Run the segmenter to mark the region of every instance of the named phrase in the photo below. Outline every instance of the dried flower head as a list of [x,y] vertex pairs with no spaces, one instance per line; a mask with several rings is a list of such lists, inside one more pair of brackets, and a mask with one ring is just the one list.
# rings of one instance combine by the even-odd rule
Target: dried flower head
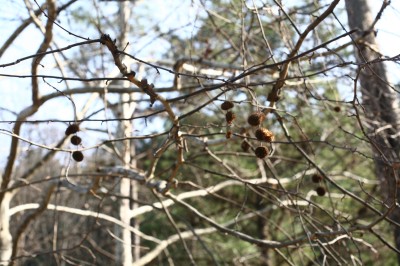
[[321,187],[317,187],[315,190],[318,196],[324,196],[326,192],[325,188],[320,186]]
[[66,134],[67,136],[73,134],[74,134],[79,131],[79,125],[77,124],[72,124],[68,126],[65,132],[65,136]]
[[261,159],[266,157],[268,154],[268,149],[266,147],[260,146],[261,147],[257,147],[255,150],[255,154],[258,158],[262,158]]
[[245,140],[243,140],[241,144],[241,147],[244,152],[248,152],[250,148],[250,147],[249,143]]
[[70,140],[73,145],[79,145],[82,141],[82,139],[78,136],[75,135],[71,137],[71,140]]
[[228,110],[234,107],[234,103],[230,101],[224,101],[221,105],[221,109],[224,110]]
[[274,136],[272,132],[265,128],[259,128],[255,131],[255,135],[258,140],[263,141],[270,142],[274,140]]
[[232,124],[233,120],[237,117],[236,116],[232,111],[228,111],[226,114],[225,119],[226,117],[226,121],[229,125]]
[[311,176],[312,182],[317,183],[319,183],[321,180],[322,182],[323,176],[319,174],[314,174]]
[[75,151],[72,153],[72,157],[75,161],[80,162],[84,159],[84,157],[81,151]]
[[261,112],[256,112],[254,113],[253,113],[249,116],[247,121],[248,121],[249,124],[253,126],[257,126],[261,124],[261,122],[265,119],[265,115]]

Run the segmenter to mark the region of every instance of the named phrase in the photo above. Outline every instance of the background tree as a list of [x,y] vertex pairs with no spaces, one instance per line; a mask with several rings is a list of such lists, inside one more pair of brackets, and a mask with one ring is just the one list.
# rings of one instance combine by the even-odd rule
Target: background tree
[[[372,264],[379,259],[389,264],[395,261],[398,250],[392,236],[398,231],[396,182],[398,169],[396,88],[387,79],[383,65],[385,61],[397,62],[398,58],[379,54],[372,32],[391,6],[386,0],[375,19],[369,19],[365,2],[343,1],[303,1],[291,4],[280,1],[106,1],[14,1],[4,5],[1,19],[11,26],[0,49],[2,73],[1,140],[7,148],[0,183],[0,258],[3,265],[82,264],[114,265],[176,264],[255,265]],[[11,10],[19,10],[11,21],[6,15]],[[358,16],[359,7],[366,16]]]
[[[355,83],[359,80],[362,97],[363,109],[362,113],[366,118],[367,124],[360,124],[365,136],[371,143],[374,155],[376,177],[379,178],[384,201],[389,208],[388,215],[392,218],[394,223],[400,222],[399,208],[396,208],[398,195],[397,188],[399,152],[400,144],[397,137],[398,127],[400,123],[399,116],[399,109],[398,92],[394,86],[388,80],[385,66],[383,60],[380,60],[382,56],[377,49],[371,49],[371,45],[376,47],[377,45],[373,32],[373,28],[376,23],[373,19],[370,10],[366,1],[346,1],[346,7],[349,19],[349,26],[353,28],[359,28],[360,30],[355,43],[357,54],[357,60],[360,64]],[[395,225],[394,234],[396,248],[399,250],[400,246],[400,234],[399,227]],[[380,13],[391,3],[384,0]]]

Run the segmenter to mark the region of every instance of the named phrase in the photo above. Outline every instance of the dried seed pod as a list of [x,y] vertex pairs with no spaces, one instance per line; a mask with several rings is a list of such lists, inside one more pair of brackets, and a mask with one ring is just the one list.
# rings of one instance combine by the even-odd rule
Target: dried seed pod
[[72,157],[75,161],[80,162],[84,159],[83,153],[80,151],[75,151],[72,153]]
[[75,135],[71,137],[71,140],[70,140],[73,145],[79,145],[82,141],[82,139],[78,136]]
[[234,107],[234,103],[230,101],[224,101],[221,105],[221,109],[224,110],[228,110]]
[[341,110],[340,106],[336,106],[332,109],[336,112],[340,112]]
[[250,147],[249,143],[245,140],[243,140],[241,144],[241,147],[244,152],[248,152],[250,148]]
[[317,183],[321,182],[323,178],[323,176],[319,174],[313,174],[311,178],[312,180],[312,182]]
[[266,147],[260,146],[261,147],[257,147],[255,150],[255,154],[258,158],[262,158],[261,159],[266,157],[268,154],[268,149]]
[[228,111],[226,114],[225,119],[226,117],[226,121],[229,125],[232,124],[233,120],[237,117],[236,116],[232,111]]
[[263,141],[270,142],[274,140],[274,136],[272,132],[265,128],[259,128],[255,131],[255,135],[257,139]]
[[226,138],[229,139],[232,137],[232,131],[228,130],[226,133]]
[[148,82],[146,78],[143,78],[140,82],[141,87],[147,87],[148,86]]
[[257,126],[261,124],[261,122],[265,119],[265,115],[261,112],[256,112],[254,113],[253,113],[249,116],[247,121],[248,121],[249,124],[253,126]]
[[67,136],[73,134],[74,134],[79,131],[79,125],[77,124],[72,124],[68,126],[65,132],[65,136],[66,134]]
[[315,189],[315,190],[318,196],[324,196],[326,192],[325,188],[320,186]]

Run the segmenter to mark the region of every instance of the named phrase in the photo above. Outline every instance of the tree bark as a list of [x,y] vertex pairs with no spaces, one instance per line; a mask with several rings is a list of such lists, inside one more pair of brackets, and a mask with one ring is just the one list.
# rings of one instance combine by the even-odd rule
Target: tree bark
[[[361,30],[354,36],[356,57],[360,67],[359,83],[362,96],[362,107],[357,110],[363,110],[363,114],[366,119],[365,127],[367,127],[366,133],[371,142],[374,155],[375,167],[376,174],[381,184],[381,191],[386,204],[390,207],[393,207],[391,218],[399,223],[400,221],[400,209],[394,207],[397,200],[399,194],[396,181],[398,178],[397,165],[399,153],[400,141],[396,134],[399,130],[400,121],[399,116],[399,109],[398,94],[388,81],[386,69],[384,63],[379,61],[380,56],[378,52],[374,29],[371,29],[373,21],[370,9],[366,0],[346,0],[346,7],[350,29],[357,28]],[[397,249],[400,249],[400,228],[396,227],[394,230],[394,236]],[[400,257],[398,253],[399,264],[400,262]],[[383,127],[388,128],[382,131]]]

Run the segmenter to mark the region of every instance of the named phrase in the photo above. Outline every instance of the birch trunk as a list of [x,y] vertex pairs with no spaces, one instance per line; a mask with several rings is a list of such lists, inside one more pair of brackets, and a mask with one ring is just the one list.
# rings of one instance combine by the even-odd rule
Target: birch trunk
[[0,260],[0,265],[8,265],[10,261],[12,253],[12,236],[10,232],[9,223],[10,215],[9,217],[9,212],[10,202],[12,197],[12,193],[5,193],[3,199],[0,204]]
[[[129,230],[125,228],[121,228],[121,235],[122,243],[119,244],[117,248],[118,256],[120,259],[121,265],[129,266],[140,257],[140,249],[139,251],[140,239],[138,236],[133,236]],[[131,13],[129,2],[122,2],[119,4],[120,14],[119,28],[121,32],[120,39],[120,43],[123,47],[128,43],[127,36],[130,30],[129,21]],[[135,146],[131,140],[125,140],[122,144],[122,153],[123,164],[126,169],[137,166],[133,158],[135,154]],[[121,103],[120,110],[123,118],[131,117],[137,105],[133,102],[134,98],[134,93],[123,93],[120,99]],[[119,208],[119,215],[122,222],[128,225],[138,228],[138,224],[134,221],[131,221],[129,214],[132,208],[135,208],[135,203],[131,203],[131,199],[122,199]],[[120,192],[121,196],[125,196],[134,200],[137,198],[137,191],[132,181],[126,178],[122,178],[120,185]],[[130,120],[123,120],[121,124],[120,132],[122,133],[122,137],[128,137],[132,135],[133,129],[133,122]],[[125,89],[132,85],[127,81],[122,84]]]

